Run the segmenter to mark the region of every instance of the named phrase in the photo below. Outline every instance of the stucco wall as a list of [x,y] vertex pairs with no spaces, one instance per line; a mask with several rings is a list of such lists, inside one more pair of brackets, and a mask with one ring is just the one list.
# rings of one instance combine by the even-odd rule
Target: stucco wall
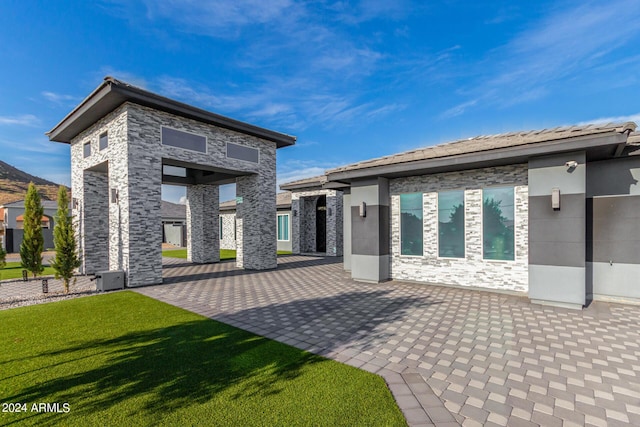
[[[390,271],[393,279],[524,292],[528,291],[528,207],[527,164],[507,166],[395,179],[391,180],[389,185],[391,202],[391,252]],[[514,185],[515,205],[515,238],[516,252],[514,261],[483,260],[482,243],[482,188]],[[438,257],[438,191],[464,190],[465,204],[465,257],[460,259],[442,258]],[[423,256],[405,256],[400,254],[400,194],[423,192]]]

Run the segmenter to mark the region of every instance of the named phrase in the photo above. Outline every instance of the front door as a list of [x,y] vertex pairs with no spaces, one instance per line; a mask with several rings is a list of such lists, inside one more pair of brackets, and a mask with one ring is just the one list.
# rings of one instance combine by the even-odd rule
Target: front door
[[316,203],[316,252],[326,252],[326,196],[323,195],[319,197]]

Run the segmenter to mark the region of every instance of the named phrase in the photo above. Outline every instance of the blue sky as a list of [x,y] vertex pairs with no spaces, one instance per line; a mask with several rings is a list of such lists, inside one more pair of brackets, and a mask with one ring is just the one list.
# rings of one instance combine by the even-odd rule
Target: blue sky
[[[278,150],[278,182],[322,174],[325,169],[415,148],[473,136],[589,122],[627,120],[640,121],[640,3],[636,0],[585,1],[378,1],[217,0],[153,0],[55,1],[3,0],[0,9],[0,159],[27,172],[59,183],[70,184],[69,145],[49,142],[45,134],[108,75],[205,109],[298,137],[296,146]],[[165,199],[179,201],[181,188],[163,191]],[[235,189],[227,186],[221,191],[221,199],[233,198]]]

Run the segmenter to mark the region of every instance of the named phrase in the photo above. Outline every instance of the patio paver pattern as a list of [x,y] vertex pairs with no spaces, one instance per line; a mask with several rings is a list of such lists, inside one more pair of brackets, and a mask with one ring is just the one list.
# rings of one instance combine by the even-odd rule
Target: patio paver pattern
[[223,322],[380,375],[385,379],[410,425],[519,426],[597,426],[640,425],[640,306],[596,302],[583,311],[535,305],[522,297],[494,293],[392,281],[379,284],[368,284],[352,281],[339,260],[315,257],[290,256],[279,257],[277,270],[255,272],[236,269],[233,262],[204,265],[185,264],[183,260],[165,260],[164,284],[137,289],[141,293]]

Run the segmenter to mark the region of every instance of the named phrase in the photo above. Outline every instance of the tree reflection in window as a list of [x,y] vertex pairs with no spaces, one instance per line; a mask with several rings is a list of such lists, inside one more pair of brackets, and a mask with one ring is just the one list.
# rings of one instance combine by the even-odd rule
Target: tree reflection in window
[[483,190],[483,258],[495,260],[514,260],[514,191],[513,187],[505,187],[501,188],[491,188]]
[[401,217],[400,221],[401,237],[401,255],[410,255],[419,256],[423,255],[423,218],[422,197],[422,193],[414,193],[410,194],[400,194],[400,203]]
[[464,222],[465,218],[464,207],[464,191],[451,191],[449,192],[443,192],[438,194],[438,228],[439,232],[438,245],[440,257],[464,258],[465,254],[465,231]]

